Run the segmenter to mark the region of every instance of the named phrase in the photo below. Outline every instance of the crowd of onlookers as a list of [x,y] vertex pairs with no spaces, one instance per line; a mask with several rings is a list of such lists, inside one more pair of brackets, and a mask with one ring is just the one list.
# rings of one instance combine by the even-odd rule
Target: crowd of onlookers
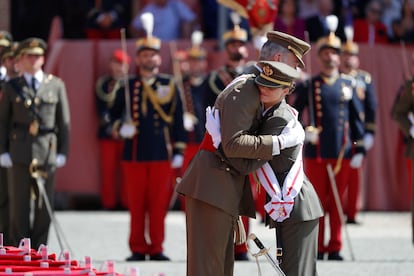
[[[58,18],[63,31],[62,38],[69,39],[99,38],[103,39],[120,38],[119,29],[124,27],[127,31],[127,37],[134,38],[142,36],[142,27],[139,17],[140,13],[149,11],[153,13],[155,18],[154,35],[164,40],[169,40],[183,38],[189,38],[194,29],[202,30],[206,39],[215,39],[220,38],[221,21],[230,28],[229,9],[221,13],[220,6],[216,0],[204,0],[197,3],[192,0],[149,0],[137,2],[132,0],[104,0],[100,1],[90,0],[39,0],[35,1],[15,0],[11,2],[11,32],[15,40],[21,40],[25,38],[35,36],[47,40],[50,33],[50,29],[54,18]],[[404,41],[410,43],[414,42],[414,0],[372,0],[368,1],[356,0],[273,0],[279,4],[278,14],[274,22],[274,28],[294,35],[301,38],[305,38],[305,30],[309,31],[309,38],[311,42],[316,41],[318,37],[326,34],[326,26],[324,18],[331,13],[339,17],[339,25],[336,33],[341,39],[345,40],[343,28],[348,25],[353,25],[355,30],[354,41],[362,43],[388,43]],[[248,21],[244,20],[241,25],[248,30]],[[225,17],[223,22],[221,16]]]

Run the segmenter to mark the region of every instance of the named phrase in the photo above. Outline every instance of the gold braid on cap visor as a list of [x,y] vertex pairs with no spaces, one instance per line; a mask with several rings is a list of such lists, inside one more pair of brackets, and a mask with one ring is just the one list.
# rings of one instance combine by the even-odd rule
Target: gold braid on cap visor
[[289,45],[288,46],[288,50],[292,51],[295,56],[300,59],[302,59],[302,54],[297,50],[293,47]]
[[276,79],[274,79],[265,75],[266,74],[261,73],[260,76],[262,78],[274,83],[289,87],[292,85],[292,82],[281,81]]

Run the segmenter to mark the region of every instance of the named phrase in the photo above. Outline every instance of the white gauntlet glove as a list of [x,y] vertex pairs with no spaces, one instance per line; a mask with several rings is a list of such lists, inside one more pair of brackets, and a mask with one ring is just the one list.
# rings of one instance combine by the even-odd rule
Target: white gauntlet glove
[[57,168],[61,168],[61,167],[65,166],[66,162],[66,156],[62,154],[57,154],[56,161],[56,166]]
[[412,125],[409,130],[410,135],[413,139],[414,137],[414,125]]
[[0,166],[5,168],[9,168],[13,166],[10,154],[7,152],[0,155]]
[[175,154],[172,159],[171,166],[171,168],[181,168],[183,166],[184,156],[180,154]]
[[286,148],[290,148],[303,143],[305,138],[305,133],[303,128],[300,122],[296,119],[292,119],[284,128],[280,135],[276,136],[272,136],[273,142],[273,146],[272,155],[276,155],[280,154],[280,151]]
[[136,131],[136,129],[135,125],[126,123],[123,123],[119,131],[120,136],[123,138],[131,138],[135,135]]
[[362,165],[363,160],[364,156],[362,153],[358,153],[356,154],[352,157],[352,158],[350,162],[350,167],[353,168],[360,168]]
[[305,131],[305,140],[306,142],[310,142],[312,144],[317,144],[319,140],[319,133],[318,129],[312,126],[308,126]]
[[370,133],[366,133],[363,138],[364,142],[364,147],[366,152],[367,151],[371,149],[374,143],[374,136]]
[[206,129],[211,136],[213,141],[213,144],[216,149],[218,148],[221,142],[220,123],[220,121],[219,110],[214,107],[212,109],[209,105],[206,109],[206,123],[205,125]]

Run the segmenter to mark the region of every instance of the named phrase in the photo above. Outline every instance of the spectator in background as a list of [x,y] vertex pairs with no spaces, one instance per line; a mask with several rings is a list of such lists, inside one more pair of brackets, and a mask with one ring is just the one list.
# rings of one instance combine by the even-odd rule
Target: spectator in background
[[[306,28],[309,33],[309,38],[311,42],[316,42],[319,38],[327,36],[330,32],[326,22],[326,17],[333,14],[334,10],[334,4],[333,0],[319,0],[318,5],[319,3],[319,14],[315,15],[305,20]],[[342,40],[340,41],[345,41],[344,26],[342,18],[338,15],[338,25],[335,34],[337,36]]]
[[371,0],[366,7],[365,14],[366,12],[366,17],[364,18],[354,20],[354,41],[360,43],[368,43],[369,45],[373,45],[379,43],[388,43],[389,41],[387,34],[387,29],[385,25],[381,22],[381,18],[383,10],[383,8],[381,0]]
[[196,16],[194,12],[183,2],[179,0],[152,0],[132,19],[131,30],[132,37],[141,37],[145,35],[143,26],[140,18],[143,13],[149,12],[153,14],[155,19],[154,26],[153,35],[159,38],[163,41],[175,40],[180,38],[189,39],[191,35]]
[[275,30],[287,33],[301,39],[305,38],[304,34],[305,30],[305,21],[298,17],[299,12],[298,1],[296,0],[281,0],[279,3],[278,14],[275,20],[274,25],[274,30]]
[[395,20],[394,23],[394,27],[397,31],[397,35],[394,37],[394,41],[398,41],[402,40],[406,42],[413,43],[414,43],[414,1],[410,0],[404,0],[404,2],[401,11],[401,16],[399,20]]
[[121,37],[120,32],[121,28],[126,28],[129,22],[130,0],[104,0],[98,1],[92,0],[88,0],[86,15],[86,37],[90,39],[118,39]]
[[387,29],[387,34],[390,39],[394,36],[392,25],[394,20],[397,20],[401,18],[402,4],[403,0],[383,0],[383,11],[381,21],[383,22]]
[[123,79],[128,72],[130,57],[119,48],[113,52],[109,62],[109,66],[110,74],[101,76],[96,83],[96,101],[97,113],[99,121],[98,134],[100,153],[101,184],[100,188],[101,194],[101,203],[103,208],[109,210],[113,210],[127,207],[127,203],[125,189],[121,185],[121,167],[122,148],[123,144],[116,132],[112,131],[111,124],[113,111],[112,110],[116,96],[116,87],[125,85]]

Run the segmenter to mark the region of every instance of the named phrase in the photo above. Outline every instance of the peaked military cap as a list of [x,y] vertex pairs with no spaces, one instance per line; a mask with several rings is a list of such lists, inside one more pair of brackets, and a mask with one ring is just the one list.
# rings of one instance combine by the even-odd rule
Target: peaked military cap
[[292,87],[296,79],[298,79],[300,75],[298,71],[290,66],[285,64],[285,63],[273,61],[259,61],[257,64],[262,70],[260,74],[255,78],[255,82],[260,85],[272,88],[275,88],[283,86],[286,87]]
[[46,51],[47,47],[47,43],[43,40],[39,38],[33,38],[28,38],[24,40],[21,42],[16,50],[16,56],[19,56],[23,54],[40,55],[44,55]]
[[305,54],[308,53],[311,47],[307,42],[285,33],[277,31],[269,31],[266,35],[268,39],[269,40],[275,43],[284,47],[289,50],[296,56],[300,63],[300,67],[304,69],[305,65],[302,59]]
[[1,30],[0,31],[0,46],[1,46],[5,47],[10,46],[11,43],[13,39],[12,40],[12,36],[9,32]]
[[19,43],[17,42],[12,42],[10,46],[3,48],[2,52],[1,50],[0,53],[0,61],[2,61],[6,58],[8,57],[12,57],[16,56],[16,51],[19,45]]

